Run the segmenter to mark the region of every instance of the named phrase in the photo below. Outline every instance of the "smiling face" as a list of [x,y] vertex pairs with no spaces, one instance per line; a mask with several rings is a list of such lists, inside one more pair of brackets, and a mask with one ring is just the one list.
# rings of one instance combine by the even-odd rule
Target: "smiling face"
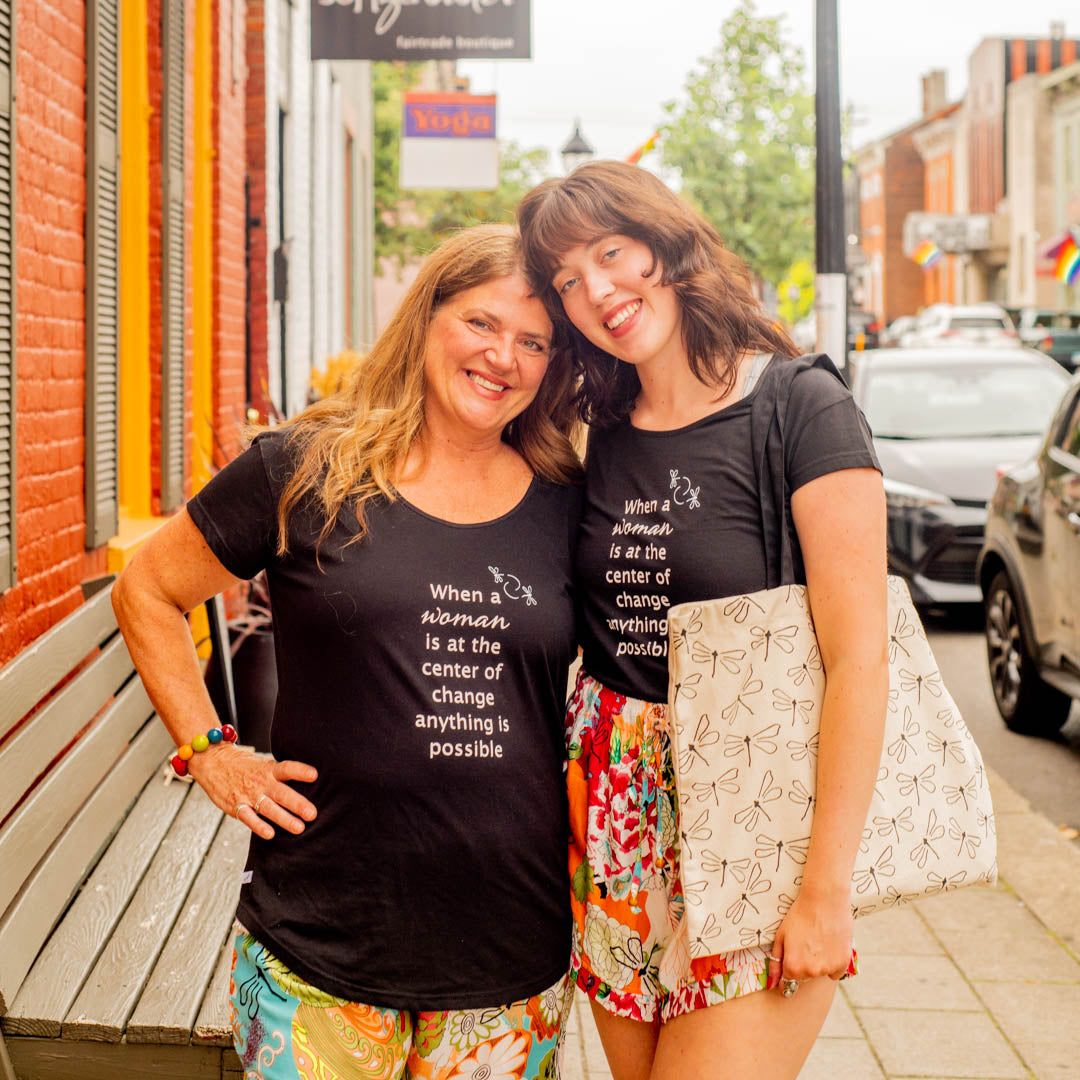
[[425,357],[425,422],[428,429],[458,442],[500,438],[507,424],[526,409],[536,395],[548,367],[553,329],[542,302],[531,294],[523,275],[517,273],[461,291],[436,310],[428,330]]
[[682,352],[680,304],[674,287],[660,283],[661,271],[649,247],[641,241],[616,234],[573,247],[563,254],[552,283],[567,316],[584,336],[597,347],[631,364],[648,363],[664,356],[675,356]]

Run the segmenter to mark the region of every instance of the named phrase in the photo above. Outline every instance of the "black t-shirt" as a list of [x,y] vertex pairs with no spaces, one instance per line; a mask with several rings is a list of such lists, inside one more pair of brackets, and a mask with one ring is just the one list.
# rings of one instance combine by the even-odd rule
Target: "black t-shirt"
[[262,436],[186,505],[214,554],[232,574],[247,578],[266,568],[271,592],[279,684],[271,738],[274,757],[311,763],[320,773],[316,783],[295,785],[317,806],[318,816],[299,837],[279,828],[270,842],[253,837],[237,917],[271,952],[313,985],[336,996],[385,1007],[436,1010],[492,1006],[531,996],[555,982],[568,968],[570,944],[562,708],[574,643],[571,546],[580,510],[580,490],[535,480],[518,506],[499,519],[478,525],[455,525],[431,517],[401,499],[367,504],[368,537],[347,547],[357,519],[346,509],[314,560],[320,518],[308,508],[290,518],[289,555],[275,556],[276,507],[293,459],[282,435]]
[[[619,693],[650,701],[665,701],[668,687],[667,609],[674,604],[754,592],[768,587],[759,495],[751,449],[750,417],[753,399],[784,359],[777,357],[768,364],[750,395],[691,425],[671,431],[639,430],[627,421],[591,433],[586,468],[585,508],[575,562],[581,608],[582,664],[593,677]],[[878,467],[869,427],[845,386],[826,370],[808,369],[793,379],[785,420],[785,447],[788,494],[823,474],[854,467]],[[793,546],[799,547],[792,525]]]

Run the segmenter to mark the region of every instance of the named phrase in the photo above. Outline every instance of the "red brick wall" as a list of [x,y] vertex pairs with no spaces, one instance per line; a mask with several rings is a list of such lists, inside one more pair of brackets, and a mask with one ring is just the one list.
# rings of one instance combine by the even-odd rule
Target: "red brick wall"
[[239,452],[247,393],[245,382],[245,163],[246,112],[244,58],[246,30],[243,15],[244,0],[215,0],[214,7],[214,207],[214,389],[215,465],[222,466]]
[[17,21],[16,102],[16,351],[17,471],[16,514],[18,583],[0,596],[0,664],[81,603],[80,581],[106,572],[104,550],[86,554],[83,486],[85,335],[83,215],[85,211],[85,13],[81,6],[54,0],[19,0]]
[[248,306],[248,343],[251,371],[250,402],[265,420],[269,409],[268,336],[269,299],[268,294],[267,257],[266,186],[267,182],[266,109],[265,27],[263,5],[251,3],[247,5],[246,28],[246,154],[249,197],[248,204],[249,285]]
[[904,219],[908,213],[923,210],[924,166],[910,133],[895,136],[886,147],[884,187],[885,213],[885,264],[884,281],[885,319],[890,322],[898,316],[917,312],[923,303],[922,269],[903,253],[902,238]]

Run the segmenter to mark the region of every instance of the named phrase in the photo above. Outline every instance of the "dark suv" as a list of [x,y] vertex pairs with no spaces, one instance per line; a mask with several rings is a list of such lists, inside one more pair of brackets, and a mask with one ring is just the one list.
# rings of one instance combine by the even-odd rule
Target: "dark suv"
[[985,543],[979,556],[978,577],[984,599],[986,634],[991,681],[998,710],[1009,729],[1026,734],[1055,734],[1066,721],[1074,698],[1080,698],[1080,414],[1080,377],[1073,380],[1056,414],[1039,453],[1033,460],[1002,472],[989,508]]

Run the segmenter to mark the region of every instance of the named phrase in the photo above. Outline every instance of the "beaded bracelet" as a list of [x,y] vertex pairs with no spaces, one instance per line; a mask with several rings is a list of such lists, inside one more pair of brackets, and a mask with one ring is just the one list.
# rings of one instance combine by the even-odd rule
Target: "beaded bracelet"
[[177,752],[171,759],[172,766],[176,774],[182,777],[188,774],[188,761],[197,753],[203,752],[211,746],[224,742],[229,743],[235,743],[238,738],[238,733],[232,725],[225,724],[220,726],[209,729],[207,733],[196,736],[192,739],[191,743],[180,746]]

